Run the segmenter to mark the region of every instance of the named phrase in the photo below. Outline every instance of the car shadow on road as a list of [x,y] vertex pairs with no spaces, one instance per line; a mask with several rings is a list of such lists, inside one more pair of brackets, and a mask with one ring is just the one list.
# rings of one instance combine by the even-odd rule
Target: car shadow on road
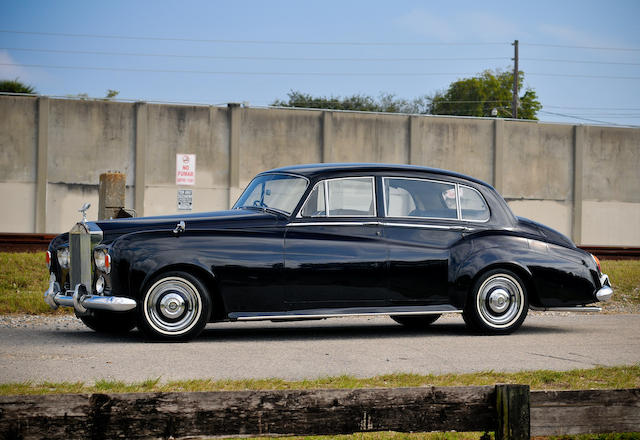
[[[479,335],[468,330],[462,322],[439,322],[421,330],[410,329],[394,323],[352,323],[338,324],[327,322],[310,323],[310,321],[294,323],[232,323],[210,324],[194,341],[229,342],[254,342],[258,341],[271,342],[277,341],[336,340],[373,339],[380,340],[385,339],[437,337],[511,337]],[[75,331],[55,330],[50,332],[53,337],[76,341],[107,343],[131,343],[148,342],[143,334],[137,329],[125,334],[113,334],[97,333],[87,328],[86,331]],[[512,336],[525,335],[538,335],[545,336],[571,333],[571,328],[526,323]]]

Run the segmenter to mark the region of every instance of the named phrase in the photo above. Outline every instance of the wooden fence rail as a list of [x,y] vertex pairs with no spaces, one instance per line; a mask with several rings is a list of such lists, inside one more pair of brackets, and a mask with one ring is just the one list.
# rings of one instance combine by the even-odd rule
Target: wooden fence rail
[[0,439],[49,439],[172,438],[207,436],[240,436],[342,434],[366,431],[495,431],[497,439],[523,439],[533,435],[548,435],[572,433],[627,432],[640,431],[640,389],[593,391],[530,392],[527,385],[499,385],[478,387],[441,387],[419,388],[255,391],[176,393],[79,394],[29,396],[0,396]]

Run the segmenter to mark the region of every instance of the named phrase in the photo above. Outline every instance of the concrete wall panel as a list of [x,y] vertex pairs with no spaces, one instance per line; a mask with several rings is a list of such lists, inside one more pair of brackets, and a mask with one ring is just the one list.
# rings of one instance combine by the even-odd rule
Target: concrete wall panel
[[624,246],[631,246],[636,247],[640,246],[640,204],[610,201],[603,202],[593,201],[583,201],[583,214],[582,225],[583,237],[582,244],[589,245]]
[[99,202],[98,189],[98,185],[70,184],[57,183],[53,184],[48,184],[47,210],[48,214],[46,228],[46,233],[60,233],[69,231],[74,224],[82,219],[82,214],[77,211],[87,202],[91,204],[90,208],[87,212],[87,218],[91,221],[97,220]]
[[35,213],[36,183],[14,182],[0,182],[0,204],[3,208],[0,224],[0,232],[30,233],[35,232]]
[[409,159],[408,148],[408,117],[397,115],[388,115],[357,113],[344,113],[334,112],[332,116],[332,130],[330,138],[331,148],[331,161],[338,162],[406,163]]
[[427,117],[420,117],[415,120],[414,125],[412,152],[413,164],[451,170],[466,174],[485,181],[489,183],[493,183],[493,121],[455,118]]
[[571,202],[546,201],[528,200],[514,200],[507,202],[515,215],[531,219],[548,226],[568,236],[571,236],[572,218],[572,206]]
[[148,105],[146,168],[146,186],[165,185],[174,185],[176,172],[176,153],[196,154],[196,187],[211,187],[215,185],[226,185],[228,177],[226,172],[228,161],[228,126],[225,109],[214,108],[212,112],[208,107],[155,105]]
[[553,124],[544,124],[528,122],[510,122],[504,125],[504,184],[503,197],[515,198],[566,201],[572,199],[573,177],[573,127]]
[[240,187],[244,188],[258,172],[278,167],[297,164],[322,162],[322,112],[298,110],[284,111],[286,116],[278,111],[263,109],[241,108],[239,148]]
[[636,129],[607,127],[588,127],[585,142],[583,196],[585,200],[606,201],[616,201],[640,203],[640,130]]
[[0,100],[0,182],[34,182],[36,178],[37,136],[37,99],[33,98],[4,96]]
[[134,163],[134,127],[133,104],[83,100],[68,100],[52,99],[50,103],[49,118],[49,142],[48,153],[49,161],[48,174],[50,183],[70,183],[95,185],[99,180],[99,175],[108,171],[119,171],[127,175],[127,186],[134,183],[133,169]]

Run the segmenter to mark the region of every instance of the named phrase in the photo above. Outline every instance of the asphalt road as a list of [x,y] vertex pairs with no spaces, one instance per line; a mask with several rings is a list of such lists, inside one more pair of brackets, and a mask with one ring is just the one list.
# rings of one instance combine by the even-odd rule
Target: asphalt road
[[0,382],[35,381],[82,381],[88,383],[101,379],[136,381],[159,377],[162,381],[199,378],[232,379],[277,377],[287,379],[313,378],[346,374],[362,377],[399,372],[426,374],[474,372],[483,370],[512,371],[539,369],[565,370],[598,366],[640,363],[640,315],[569,315],[530,315],[521,330],[509,336],[478,336],[467,333],[461,317],[453,316],[440,319],[426,332],[409,331],[387,318],[349,318],[289,323],[236,323],[210,324],[197,340],[187,343],[145,343],[137,330],[123,337],[111,337],[94,333],[74,318],[51,318],[27,325],[3,324],[0,328]]

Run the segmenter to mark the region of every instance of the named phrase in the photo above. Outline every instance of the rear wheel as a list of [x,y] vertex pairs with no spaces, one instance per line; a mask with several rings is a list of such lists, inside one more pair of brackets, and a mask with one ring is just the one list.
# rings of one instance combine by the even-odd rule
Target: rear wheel
[[528,299],[525,285],[518,275],[506,269],[494,269],[483,274],[476,282],[465,307],[463,314],[464,321],[470,329],[485,334],[508,334],[519,328],[526,317],[528,310]]
[[99,310],[95,310],[91,316],[81,316],[80,318],[85,325],[91,329],[99,333],[118,334],[126,333],[136,327],[136,317],[135,313],[129,312],[124,313],[112,312],[107,312]]
[[419,330],[427,327],[436,321],[441,315],[439,314],[430,314],[430,315],[390,316],[393,320],[402,325],[408,328]]
[[162,274],[151,281],[143,292],[138,309],[138,326],[148,338],[164,340],[188,340],[194,338],[203,330],[207,323],[211,312],[211,302],[209,294],[203,283],[197,278],[189,273],[178,271],[173,271]]

